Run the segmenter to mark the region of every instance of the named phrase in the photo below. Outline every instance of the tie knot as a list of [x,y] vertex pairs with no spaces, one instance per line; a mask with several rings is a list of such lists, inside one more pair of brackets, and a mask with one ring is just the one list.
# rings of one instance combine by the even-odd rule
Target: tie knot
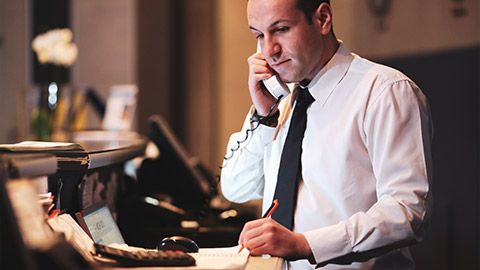
[[297,97],[297,104],[300,105],[307,106],[311,104],[315,100],[308,90],[308,88],[303,88],[299,87],[299,93]]

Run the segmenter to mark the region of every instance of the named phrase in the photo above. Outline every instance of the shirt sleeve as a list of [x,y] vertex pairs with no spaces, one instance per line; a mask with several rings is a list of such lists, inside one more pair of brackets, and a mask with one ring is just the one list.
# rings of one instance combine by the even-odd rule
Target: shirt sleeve
[[240,132],[232,134],[228,143],[226,156],[222,167],[221,178],[221,187],[223,195],[229,200],[233,202],[240,203],[255,199],[259,199],[263,197],[264,181],[264,168],[263,163],[265,146],[272,142],[276,132],[276,128],[263,125],[257,122],[251,123],[250,119],[253,112],[253,106],[246,118],[242,129]]
[[365,143],[368,150],[376,183],[377,201],[371,208],[364,212],[357,212],[349,218],[333,225],[306,232],[304,234],[311,247],[315,259],[319,267],[329,263],[348,263],[354,261],[363,261],[375,256],[379,256],[392,250],[421,240],[425,232],[425,227],[432,205],[432,199],[429,184],[431,177],[431,145],[432,129],[429,110],[426,99],[419,89],[412,81],[402,80],[387,85],[376,97],[372,97],[371,101],[367,108],[364,121]]

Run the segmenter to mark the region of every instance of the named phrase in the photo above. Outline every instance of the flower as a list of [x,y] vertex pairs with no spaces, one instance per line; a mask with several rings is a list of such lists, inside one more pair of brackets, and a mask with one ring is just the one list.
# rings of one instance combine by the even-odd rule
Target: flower
[[38,60],[41,64],[50,63],[56,65],[67,67],[71,66],[75,60],[78,54],[78,49],[76,45],[72,41],[72,33],[70,29],[66,28],[62,29],[54,29],[46,32],[35,37],[32,43],[32,49],[36,52]]

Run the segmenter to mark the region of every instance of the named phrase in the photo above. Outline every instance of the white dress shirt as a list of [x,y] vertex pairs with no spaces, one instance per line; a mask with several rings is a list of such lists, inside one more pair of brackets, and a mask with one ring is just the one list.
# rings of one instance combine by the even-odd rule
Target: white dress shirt
[[[328,264],[323,269],[414,269],[414,264],[406,244],[420,241],[424,234],[426,220],[431,211],[432,202],[429,184],[431,177],[431,140],[433,132],[427,100],[417,85],[399,71],[369,61],[351,53],[341,41],[338,51],[307,87],[315,100],[307,111],[307,125],[302,146],[302,178],[299,183],[297,207],[294,216],[294,231],[305,235],[317,263],[325,262],[345,255],[350,256],[367,251],[379,251],[384,253],[365,262],[355,262],[348,265]],[[234,152],[238,142],[245,138],[247,130],[256,125],[249,122],[253,110],[248,114],[241,132],[232,135],[228,144],[227,159],[222,170],[221,181],[222,192],[227,199],[239,203],[254,199],[263,198],[263,212],[269,207],[273,199],[282,149],[286,138],[297,92],[294,92],[281,102],[279,123],[276,128],[261,125],[248,135],[248,139]],[[310,269],[316,267],[305,260],[290,262],[291,269]]]

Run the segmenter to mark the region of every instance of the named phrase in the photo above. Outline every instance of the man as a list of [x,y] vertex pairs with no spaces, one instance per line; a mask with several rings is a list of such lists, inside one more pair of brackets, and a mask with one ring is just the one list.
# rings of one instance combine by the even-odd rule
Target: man
[[[421,240],[425,231],[425,225],[431,210],[431,193],[429,185],[431,177],[431,121],[426,99],[415,83],[396,70],[373,63],[351,53],[343,43],[335,38],[332,28],[332,10],[328,1],[298,0],[249,0],[247,8],[248,22],[251,30],[258,40],[262,53],[255,53],[248,60],[250,70],[248,83],[253,106],[247,117],[242,131],[231,136],[221,178],[222,190],[227,199],[240,203],[253,199],[263,198],[263,211],[267,209],[275,198],[279,200],[279,208],[286,203],[279,190],[284,184],[282,167],[299,162],[298,178],[294,180],[294,210],[291,230],[278,223],[281,217],[259,219],[246,223],[238,240],[252,255],[269,254],[286,258],[293,269],[310,269],[318,266],[324,269],[415,269],[407,246]],[[290,156],[286,152],[290,128],[295,125],[297,100],[311,95],[306,111],[306,126],[301,143],[301,159],[285,162]],[[276,99],[266,90],[262,81],[276,74],[282,80],[300,85],[276,107]]]

